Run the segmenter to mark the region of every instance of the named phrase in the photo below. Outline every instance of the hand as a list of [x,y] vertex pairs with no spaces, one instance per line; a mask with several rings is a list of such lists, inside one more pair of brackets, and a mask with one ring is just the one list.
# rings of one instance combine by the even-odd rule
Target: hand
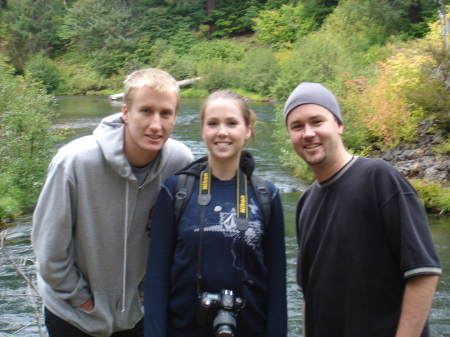
[[89,312],[93,311],[94,307],[94,301],[92,297],[90,299],[81,305],[75,307],[80,308],[88,312]]

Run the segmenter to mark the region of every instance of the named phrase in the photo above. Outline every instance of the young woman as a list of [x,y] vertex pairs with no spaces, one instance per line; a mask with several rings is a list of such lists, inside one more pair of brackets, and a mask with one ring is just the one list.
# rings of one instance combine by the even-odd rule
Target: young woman
[[[272,184],[266,183],[270,215],[262,205],[259,193],[254,187],[252,175],[255,165],[253,157],[242,149],[252,135],[256,116],[240,96],[230,91],[220,91],[212,94],[205,102],[200,113],[202,135],[208,150],[208,156],[196,161],[176,175],[165,181],[156,204],[153,218],[145,284],[145,337],[193,336],[198,337],[229,336],[244,337],[281,337],[287,334],[286,276],[286,263],[284,239],[284,222],[281,201],[278,191]],[[180,216],[174,216],[179,205],[175,206],[183,196],[176,184],[183,175],[194,177],[192,194]]]

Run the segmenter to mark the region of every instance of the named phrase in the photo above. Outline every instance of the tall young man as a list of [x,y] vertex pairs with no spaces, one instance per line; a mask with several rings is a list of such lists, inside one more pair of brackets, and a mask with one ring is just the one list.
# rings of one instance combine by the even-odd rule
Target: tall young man
[[441,268],[429,229],[426,213],[415,191],[407,181],[387,163],[381,160],[353,156],[345,150],[341,136],[344,130],[343,121],[337,100],[329,90],[317,83],[301,83],[290,95],[284,107],[285,122],[295,151],[307,163],[314,173],[316,180],[300,197],[296,215],[299,250],[298,255],[297,280],[304,297],[304,337],[362,337],[389,336],[402,337],[429,336],[427,319]]
[[185,145],[169,138],[176,121],[179,104],[179,87],[171,75],[158,69],[143,69],[133,73],[126,78],[122,112],[105,118],[91,136],[82,137],[61,148],[50,164],[47,180],[42,191],[34,214],[32,240],[37,260],[38,285],[44,301],[46,326],[51,337],[72,336],[143,336],[142,292],[148,245],[148,232],[153,208],[162,182],[193,160],[191,152]]

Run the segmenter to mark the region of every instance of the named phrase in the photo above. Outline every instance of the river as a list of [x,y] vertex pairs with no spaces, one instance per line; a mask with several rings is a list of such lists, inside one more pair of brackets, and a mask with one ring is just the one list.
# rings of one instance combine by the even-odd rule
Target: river
[[[301,336],[301,307],[302,299],[295,282],[296,250],[294,220],[295,206],[300,193],[308,186],[302,180],[292,177],[289,170],[281,166],[279,159],[280,151],[271,139],[274,125],[274,106],[263,103],[252,103],[251,107],[257,115],[259,122],[256,129],[256,143],[249,142],[247,148],[255,157],[257,164],[256,174],[272,182],[280,189],[284,207],[286,226],[286,236],[288,271],[288,317],[289,337]],[[39,336],[39,331],[35,323],[33,310],[29,302],[23,295],[27,292],[26,284],[7,260],[4,254],[0,252],[0,337],[11,336]],[[81,96],[79,97],[59,97],[57,111],[60,115],[53,125],[58,128],[69,127],[74,132],[67,137],[66,142],[83,135],[90,134],[104,116],[120,111],[121,103],[110,101],[104,97]],[[445,272],[450,269],[450,217],[440,217],[429,215],[431,229],[443,267],[444,273],[439,282],[430,316],[432,336],[450,336],[450,276]],[[181,141],[190,147],[196,159],[206,154],[206,149],[201,138],[198,120],[198,112],[201,101],[197,99],[182,99],[180,110],[172,137]],[[25,214],[8,229],[7,246],[9,254],[15,259],[24,261],[30,276],[34,275],[33,266],[31,261],[34,257],[30,246],[31,214]]]

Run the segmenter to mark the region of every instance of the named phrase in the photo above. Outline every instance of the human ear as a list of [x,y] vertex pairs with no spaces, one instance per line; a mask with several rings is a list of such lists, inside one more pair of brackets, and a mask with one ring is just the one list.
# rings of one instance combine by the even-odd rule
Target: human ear
[[123,104],[122,107],[122,119],[126,125],[128,122],[128,114],[129,112],[126,104]]

